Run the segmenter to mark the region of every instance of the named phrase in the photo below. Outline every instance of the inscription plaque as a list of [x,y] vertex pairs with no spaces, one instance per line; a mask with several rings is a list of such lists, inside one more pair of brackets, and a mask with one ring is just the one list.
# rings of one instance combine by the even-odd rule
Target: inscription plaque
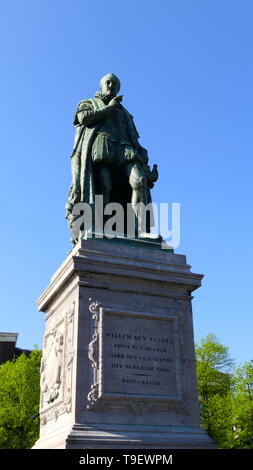
[[108,311],[103,311],[100,338],[100,347],[102,363],[102,370],[100,395],[126,394],[131,396],[136,395],[170,398],[177,398],[178,394],[176,377],[175,350],[173,329],[175,320],[168,318],[154,317],[148,318],[144,315],[138,313],[131,315]]

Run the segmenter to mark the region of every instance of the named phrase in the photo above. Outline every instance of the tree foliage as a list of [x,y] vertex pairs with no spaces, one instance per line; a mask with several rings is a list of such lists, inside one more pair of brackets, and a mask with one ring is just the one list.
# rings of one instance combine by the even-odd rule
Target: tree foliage
[[246,363],[240,367],[235,368],[234,363],[230,356],[228,348],[220,343],[214,334],[210,334],[198,344],[196,346],[196,359],[197,379],[201,416],[201,422],[202,426],[221,448],[253,448],[253,361]]
[[0,449],[9,448],[7,449],[16,448],[31,448],[38,437],[39,427],[39,420],[38,416],[39,406],[39,376],[41,356],[41,352],[35,349],[28,357],[24,353],[14,360],[5,362],[0,368]]
[[249,362],[246,362],[243,366],[236,368],[234,376],[234,383],[232,392],[233,412],[233,421],[234,439],[237,447],[249,448],[253,448],[253,359]]
[[210,397],[217,394],[223,395],[226,394],[230,387],[231,383],[231,377],[229,374],[233,365],[233,361],[230,357],[227,347],[220,344],[214,334],[209,334],[206,338],[201,340],[200,345],[196,345],[196,362],[198,381],[198,389],[201,402],[203,403],[207,402]]

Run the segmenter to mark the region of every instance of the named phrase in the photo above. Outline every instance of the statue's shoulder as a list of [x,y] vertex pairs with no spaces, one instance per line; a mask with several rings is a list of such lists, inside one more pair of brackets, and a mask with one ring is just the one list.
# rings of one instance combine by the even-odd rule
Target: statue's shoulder
[[134,117],[123,105],[122,107],[124,112],[128,120],[129,121],[134,125],[135,125],[134,122]]
[[133,119],[133,115],[122,105],[121,105],[123,110],[128,117],[132,119]]
[[94,98],[89,99],[81,100],[77,105],[77,107],[74,118],[74,125],[80,125],[79,122],[78,117],[78,113],[86,110],[88,111],[97,109],[97,106],[95,102],[94,104]]
[[93,109],[93,107],[92,103],[93,99],[87,99],[80,101],[77,106],[77,112],[84,111],[82,110],[89,109],[87,110]]
[[128,124],[130,128],[133,132],[135,136],[135,137],[139,138],[140,137],[134,122],[134,118],[132,114],[130,114],[128,110],[124,107],[122,106],[123,109],[127,119]]

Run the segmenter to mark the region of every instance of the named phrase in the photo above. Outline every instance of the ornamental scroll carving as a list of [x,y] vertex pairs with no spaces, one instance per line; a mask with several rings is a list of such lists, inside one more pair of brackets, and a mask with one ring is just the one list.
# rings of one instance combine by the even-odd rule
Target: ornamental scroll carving
[[99,318],[99,310],[101,303],[98,301],[92,301],[91,297],[89,300],[91,302],[89,306],[89,310],[92,315],[92,317],[95,322],[94,334],[92,335],[92,339],[88,346],[88,357],[91,362],[92,367],[93,371],[93,383],[88,394],[87,398],[90,403],[87,407],[87,409],[92,409],[95,403],[97,402],[99,394],[99,372],[98,368],[99,356],[99,334],[98,330]]

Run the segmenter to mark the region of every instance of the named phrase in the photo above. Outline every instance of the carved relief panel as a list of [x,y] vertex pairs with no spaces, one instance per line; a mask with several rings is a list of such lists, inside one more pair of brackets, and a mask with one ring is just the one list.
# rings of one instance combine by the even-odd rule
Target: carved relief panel
[[41,391],[41,404],[40,408],[41,420],[42,425],[52,418],[57,419],[58,415],[67,412],[71,412],[72,402],[72,369],[74,354],[74,325],[75,303],[73,302],[71,306],[67,308],[63,314],[56,317],[54,326],[47,332],[45,336],[43,352],[41,364],[41,379],[40,383]]

